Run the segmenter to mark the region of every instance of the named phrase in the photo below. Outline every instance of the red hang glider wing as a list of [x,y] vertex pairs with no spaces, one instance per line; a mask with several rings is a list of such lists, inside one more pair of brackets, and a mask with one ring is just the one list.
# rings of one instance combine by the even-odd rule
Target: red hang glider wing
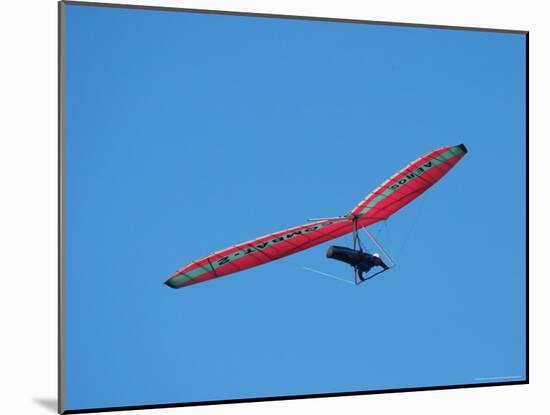
[[353,219],[357,220],[356,227],[364,227],[387,218],[424,192],[450,170],[468,152],[463,144],[434,150],[416,160],[394,175],[371,193],[347,215],[340,218],[321,220],[274,233],[224,249],[192,262],[172,275],[165,283],[174,288],[178,288],[237,272],[287,256],[339,237],[353,231]]
[[417,159],[391,177],[372,192],[351,211],[348,215],[358,218],[358,227],[365,227],[387,218],[409,203],[423,193],[445,175],[467,152],[466,146],[461,145],[445,147],[433,150]]
[[178,288],[243,270],[290,255],[346,234],[352,231],[352,220],[345,218],[339,219],[318,221],[274,233],[221,250],[201,259],[192,262],[178,271],[165,283],[174,288]]

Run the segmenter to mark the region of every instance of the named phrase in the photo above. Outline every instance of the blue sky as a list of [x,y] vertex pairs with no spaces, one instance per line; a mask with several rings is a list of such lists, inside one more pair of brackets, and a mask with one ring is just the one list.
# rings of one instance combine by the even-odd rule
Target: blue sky
[[[67,9],[67,234],[67,409],[136,405],[493,382],[490,378],[523,379],[525,375],[525,42],[524,35],[90,7],[69,5]],[[306,266],[352,280],[349,266],[324,258],[328,243],[272,263],[214,281],[176,290],[162,284],[173,272],[191,260],[244,240],[304,223],[308,218],[345,214],[386,178],[429,149],[465,142],[470,152],[447,176],[385,224],[371,228],[396,259],[397,268],[358,287],[302,270]],[[349,245],[351,237],[342,237],[333,244]]]

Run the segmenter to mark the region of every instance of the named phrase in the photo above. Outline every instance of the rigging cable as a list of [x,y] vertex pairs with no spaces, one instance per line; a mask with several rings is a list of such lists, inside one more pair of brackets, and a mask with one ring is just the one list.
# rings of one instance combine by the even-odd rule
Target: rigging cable
[[326,276],[349,284],[354,284],[354,283],[348,280],[335,276],[331,274],[325,273],[311,268],[305,267],[301,267],[305,270],[316,273],[320,275]]

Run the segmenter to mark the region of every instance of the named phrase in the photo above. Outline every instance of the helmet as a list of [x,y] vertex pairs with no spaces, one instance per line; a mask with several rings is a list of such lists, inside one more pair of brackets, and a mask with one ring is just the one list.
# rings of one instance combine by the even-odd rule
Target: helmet
[[373,253],[373,256],[379,258],[380,258],[380,257],[379,253]]

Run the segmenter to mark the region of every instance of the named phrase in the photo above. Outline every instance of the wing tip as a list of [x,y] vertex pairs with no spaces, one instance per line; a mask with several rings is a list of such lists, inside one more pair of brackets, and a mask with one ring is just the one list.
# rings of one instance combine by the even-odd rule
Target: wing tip
[[464,144],[459,144],[457,147],[461,149],[465,154],[466,152],[467,154],[468,150]]
[[172,278],[169,279],[164,282],[164,284],[171,288],[175,288],[173,289],[179,288],[179,287],[175,285],[172,281]]

